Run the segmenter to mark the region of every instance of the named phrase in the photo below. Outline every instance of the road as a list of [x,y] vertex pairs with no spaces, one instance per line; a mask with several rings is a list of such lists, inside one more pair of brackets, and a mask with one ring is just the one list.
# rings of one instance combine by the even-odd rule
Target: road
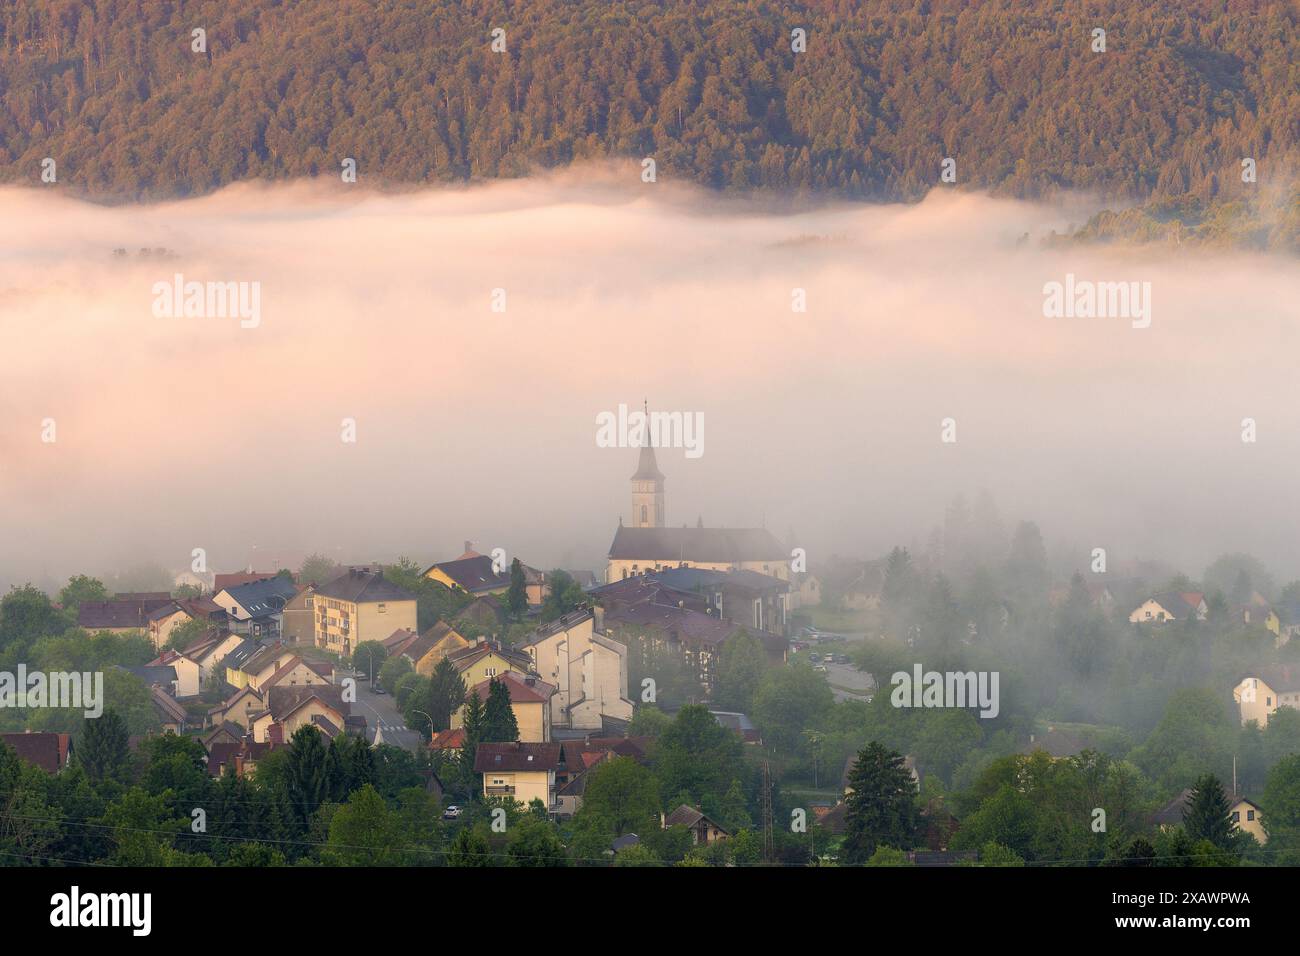
[[864,699],[874,691],[874,683],[870,675],[858,670],[850,664],[826,664],[828,681],[831,685],[836,701]]
[[422,738],[418,733],[405,726],[404,719],[397,709],[392,697],[386,694],[378,696],[372,692],[363,675],[357,677],[357,699],[354,705],[367,719],[367,737],[372,740],[376,729],[382,729],[383,742],[415,752],[422,744]]

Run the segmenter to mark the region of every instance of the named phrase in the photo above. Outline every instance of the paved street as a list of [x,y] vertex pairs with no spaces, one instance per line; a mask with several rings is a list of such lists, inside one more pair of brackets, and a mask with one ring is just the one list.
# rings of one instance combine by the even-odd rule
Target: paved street
[[372,739],[377,728],[382,730],[383,742],[412,751],[417,751],[423,741],[420,735],[406,727],[403,717],[398,711],[391,695],[375,695],[363,676],[357,676],[357,700],[354,706],[367,718],[367,738]]

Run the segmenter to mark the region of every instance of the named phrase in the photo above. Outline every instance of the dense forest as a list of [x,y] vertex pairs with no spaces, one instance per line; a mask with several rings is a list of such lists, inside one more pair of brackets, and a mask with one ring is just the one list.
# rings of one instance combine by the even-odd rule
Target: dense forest
[[[1199,224],[1212,208],[1241,203],[1286,235],[1255,237],[1264,245],[1289,245],[1297,232],[1292,176],[1300,156],[1300,11],[1288,2],[1073,3],[1060,0],[1001,0],[955,5],[913,0],[780,4],[758,0],[540,0],[490,3],[473,0],[206,0],[186,3],[137,0],[14,0],[0,11],[0,180],[37,183],[43,157],[57,159],[60,183],[94,199],[149,199],[201,193],[239,179],[337,175],[343,157],[353,157],[370,183],[415,183],[508,177],[591,158],[655,156],[659,175],[732,191],[785,190],[878,200],[915,200],[936,184],[944,157],[957,160],[957,185],[1035,199],[1065,188],[1094,191],[1111,201],[1148,203],[1140,222],[1094,224],[1095,233],[1159,228],[1171,218]],[[1258,162],[1258,184],[1241,183],[1241,158]],[[191,30],[206,30],[206,52],[192,52]],[[806,52],[792,53],[793,29],[806,30]],[[505,52],[492,52],[492,30],[504,29]],[[1105,29],[1105,52],[1093,52],[1095,28]]]

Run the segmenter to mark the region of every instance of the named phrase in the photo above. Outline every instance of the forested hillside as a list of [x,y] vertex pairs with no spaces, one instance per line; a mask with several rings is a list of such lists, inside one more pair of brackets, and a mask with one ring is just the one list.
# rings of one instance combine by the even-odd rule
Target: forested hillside
[[[470,0],[199,0],[9,0],[0,13],[0,179],[37,182],[42,157],[57,158],[61,183],[98,198],[151,198],[199,193],[242,178],[335,174],[348,155],[371,182],[424,182],[512,176],[589,157],[655,155],[661,178],[685,178],[723,190],[794,189],[873,199],[915,199],[936,183],[942,158],[956,158],[959,185],[1037,198],[1062,188],[1092,189],[1109,199],[1194,200],[1185,210],[1252,197],[1300,170],[1300,8],[1288,2],[990,0],[968,4],[899,0],[781,4],[757,0],[539,0],[489,3]],[[1258,160],[1259,185],[1240,183],[1241,157]],[[207,54],[191,52],[191,29],[207,29]],[[489,50],[494,27],[506,29],[507,53]],[[790,51],[794,27],[807,30],[807,52]],[[1106,29],[1106,53],[1093,53],[1091,31]]]

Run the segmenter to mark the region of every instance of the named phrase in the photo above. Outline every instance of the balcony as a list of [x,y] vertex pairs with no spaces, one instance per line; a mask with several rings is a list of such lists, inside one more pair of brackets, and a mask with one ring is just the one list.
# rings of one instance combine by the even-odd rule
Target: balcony
[[512,797],[515,795],[516,789],[514,785],[507,785],[495,786],[489,785],[485,787],[485,792],[488,797],[503,797],[507,796]]

